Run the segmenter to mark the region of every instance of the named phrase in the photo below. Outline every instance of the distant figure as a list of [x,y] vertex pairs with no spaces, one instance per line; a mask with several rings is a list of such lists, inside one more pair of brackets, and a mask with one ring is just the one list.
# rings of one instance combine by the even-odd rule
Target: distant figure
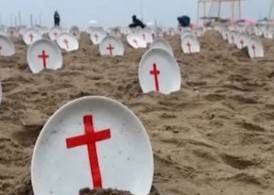
[[138,27],[145,28],[146,26],[143,22],[136,17],[136,15],[133,15],[132,18],[132,22],[133,20],[132,24],[129,25],[130,28],[134,28]]
[[191,20],[189,16],[180,16],[182,17],[178,17],[177,19],[180,27],[190,27],[191,23]]
[[54,25],[56,26],[60,26],[60,19],[61,21],[59,13],[56,11],[55,10],[54,17]]

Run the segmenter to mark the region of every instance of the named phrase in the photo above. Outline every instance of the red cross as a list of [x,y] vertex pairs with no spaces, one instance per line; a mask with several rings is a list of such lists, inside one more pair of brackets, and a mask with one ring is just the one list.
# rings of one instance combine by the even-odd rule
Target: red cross
[[233,35],[231,36],[232,42],[233,44],[234,42],[234,36]]
[[252,45],[252,49],[254,53],[254,57],[256,57],[256,46],[254,45]]
[[110,43],[106,49],[109,50],[109,54],[112,55],[112,50],[113,52],[114,46],[113,48],[111,44]]
[[31,44],[33,40],[33,35],[31,34],[29,36]]
[[146,40],[146,37],[144,33],[141,35],[143,36],[143,40]]
[[138,45],[138,43],[136,39],[133,40],[133,41],[136,45],[137,47]]
[[242,40],[240,40],[240,43],[243,48],[244,45],[244,41]]
[[94,128],[93,121],[93,116],[91,115],[84,115],[83,119],[85,134],[79,136],[68,138],[66,140],[66,145],[68,149],[85,145],[87,145],[87,148],[90,166],[93,183],[94,188],[102,188],[102,182],[97,152],[96,146],[96,142],[102,141],[111,138],[111,134],[110,129],[107,129],[97,132],[96,133]]
[[69,49],[69,43],[68,45],[69,41],[66,39],[63,40],[63,41],[66,46],[67,49]]
[[98,35],[96,33],[94,36],[96,40],[97,42],[98,40]]
[[53,33],[56,38],[58,34],[57,32],[56,32]]
[[187,46],[189,51],[190,54],[191,52],[191,45],[192,47],[191,43],[187,42]]
[[2,47],[1,45],[0,48],[0,54],[1,56]]
[[150,72],[150,74],[154,76],[154,79],[155,89],[158,93],[159,89],[159,85],[158,76],[160,73],[161,72],[157,69],[157,65],[155,64],[153,64],[153,68]]
[[38,55],[38,58],[41,58],[43,61],[43,66],[45,70],[47,67],[47,58],[49,58],[49,55],[46,54],[45,50],[42,50],[42,54]]

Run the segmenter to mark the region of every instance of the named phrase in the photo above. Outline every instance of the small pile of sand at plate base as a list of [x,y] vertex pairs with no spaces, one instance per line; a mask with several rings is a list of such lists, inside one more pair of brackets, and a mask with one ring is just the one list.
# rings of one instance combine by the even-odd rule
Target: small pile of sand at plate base
[[110,189],[97,189],[91,190],[87,188],[86,189],[80,190],[79,195],[133,195],[129,192],[116,190]]

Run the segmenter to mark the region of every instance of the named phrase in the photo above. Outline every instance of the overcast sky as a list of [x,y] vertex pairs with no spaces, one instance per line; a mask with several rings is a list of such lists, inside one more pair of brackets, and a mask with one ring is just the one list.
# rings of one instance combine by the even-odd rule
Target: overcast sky
[[[143,15],[145,21],[150,21],[152,22],[156,20],[159,24],[172,26],[176,25],[176,18],[180,15],[190,15],[193,20],[196,21],[197,0],[0,0],[0,22],[8,25],[15,23],[15,16],[21,11],[22,18],[22,22],[28,26],[30,23],[30,14],[32,13],[35,17],[34,21],[39,22],[39,17],[40,17],[43,25],[52,25],[52,16],[54,11],[58,10],[61,14],[63,26],[70,26],[75,24],[84,27],[88,26],[88,20],[94,20],[98,21],[100,25],[105,26],[126,25],[131,22],[131,14]],[[258,19],[268,15],[271,0],[245,0],[243,4],[243,15],[245,18]]]

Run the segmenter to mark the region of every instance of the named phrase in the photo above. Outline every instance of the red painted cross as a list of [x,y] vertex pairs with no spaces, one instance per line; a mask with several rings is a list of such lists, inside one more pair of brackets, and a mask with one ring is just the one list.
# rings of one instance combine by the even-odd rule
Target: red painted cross
[[0,54],[1,56],[2,47],[1,45],[0,48]]
[[31,34],[29,36],[31,44],[33,40],[33,35]]
[[232,34],[231,40],[232,38],[232,43],[234,43],[234,36]]
[[191,43],[187,42],[187,46],[189,51],[190,54],[191,52],[191,45],[192,47]]
[[242,40],[240,40],[240,43],[243,48],[244,45],[244,41]]
[[136,39],[134,39],[133,42],[134,42],[137,47],[138,45],[138,43]]
[[113,48],[111,44],[110,43],[106,49],[109,50],[109,54],[112,55],[112,51],[114,50],[114,46]]
[[93,123],[93,116],[91,115],[84,115],[83,119],[85,134],[83,135],[78,136],[69,138],[66,139],[66,145],[68,149],[80,146],[87,145],[87,148],[90,166],[92,179],[93,181],[93,187],[96,188],[101,188],[102,186],[102,181],[99,164],[96,146],[96,142],[102,141],[111,138],[111,134],[110,129],[106,129],[99,132],[95,132],[94,126]]
[[69,49],[69,41],[66,39],[63,40],[63,41],[66,46],[67,49]]
[[143,36],[143,40],[146,40],[146,37],[144,33],[141,35]]
[[43,62],[43,66],[45,70],[47,67],[47,58],[49,58],[49,55],[46,54],[45,50],[42,50],[42,54],[38,55],[38,58],[41,58]]
[[155,64],[153,64],[153,68],[150,72],[150,74],[154,76],[154,79],[155,89],[158,93],[159,91],[159,83],[158,76],[160,73],[161,72],[157,69],[157,65]]
[[252,49],[254,54],[254,57],[256,57],[256,46],[254,45],[252,45]]
[[98,41],[98,35],[96,33],[94,36],[96,41]]

